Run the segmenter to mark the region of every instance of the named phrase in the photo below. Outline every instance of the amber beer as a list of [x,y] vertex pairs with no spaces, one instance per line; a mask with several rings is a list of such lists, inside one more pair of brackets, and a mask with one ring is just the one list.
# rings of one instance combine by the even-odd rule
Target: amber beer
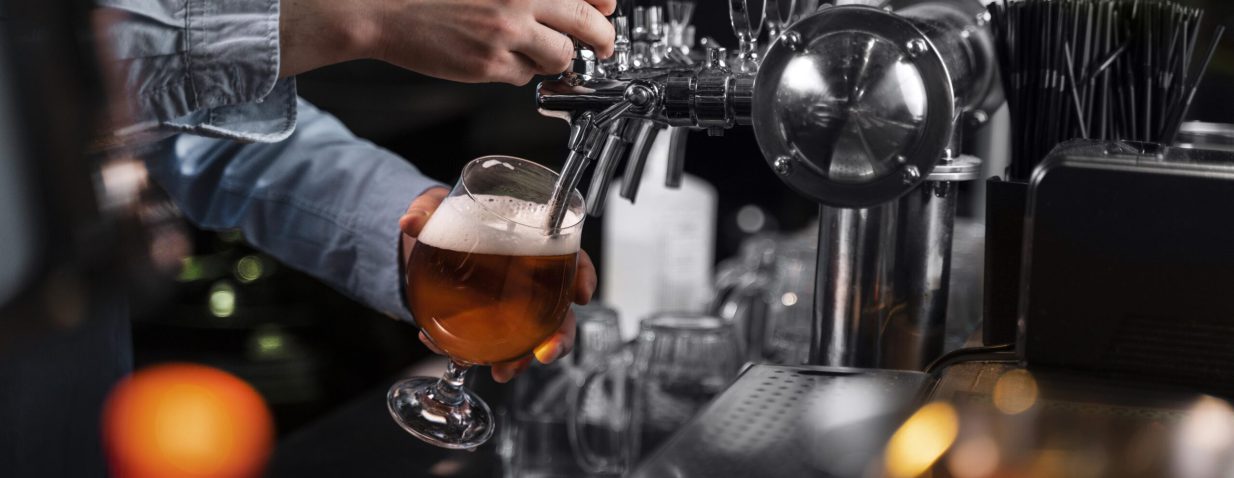
[[515,360],[526,355],[558,329],[569,306],[577,263],[578,236],[550,237],[534,227],[512,226],[493,217],[514,218],[520,225],[542,225],[545,207],[502,197],[451,196],[440,206],[414,246],[407,265],[407,296],[415,321],[437,346],[458,362],[481,365]]

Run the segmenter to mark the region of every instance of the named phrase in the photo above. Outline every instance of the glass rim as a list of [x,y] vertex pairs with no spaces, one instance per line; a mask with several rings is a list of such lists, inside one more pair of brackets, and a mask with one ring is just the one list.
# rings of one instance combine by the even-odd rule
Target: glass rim
[[710,314],[693,312],[675,312],[667,311],[652,315],[641,321],[640,326],[650,330],[662,330],[708,332],[724,332],[732,327],[731,322]]
[[[463,190],[471,200],[487,213],[507,222],[547,232],[551,229],[542,224],[536,225],[527,223],[513,219],[490,208],[476,197],[467,181],[468,171],[488,160],[511,160],[540,169],[555,178],[560,178],[560,174],[548,167],[534,161],[519,157],[506,155],[485,155],[471,160],[464,167],[460,175],[459,182]],[[576,188],[571,191],[569,203],[573,203],[577,198],[580,211],[578,218],[574,223],[568,224],[564,221],[558,229],[562,231],[573,229],[581,225],[586,217],[586,204],[582,195]],[[555,180],[549,191],[555,186]]]

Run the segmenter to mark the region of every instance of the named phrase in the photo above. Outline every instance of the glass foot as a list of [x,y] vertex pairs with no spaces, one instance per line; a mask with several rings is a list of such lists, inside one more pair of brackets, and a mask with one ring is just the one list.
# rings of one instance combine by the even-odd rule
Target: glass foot
[[392,417],[404,429],[421,440],[440,447],[452,449],[473,449],[486,442],[492,436],[494,429],[493,415],[487,404],[472,392],[462,387],[452,390],[439,388],[440,378],[415,377],[395,383],[389,390],[387,404]]

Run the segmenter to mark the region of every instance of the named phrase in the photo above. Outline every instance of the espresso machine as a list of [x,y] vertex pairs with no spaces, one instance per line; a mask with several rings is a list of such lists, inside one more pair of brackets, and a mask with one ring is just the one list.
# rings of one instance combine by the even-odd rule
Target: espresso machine
[[1001,103],[992,38],[987,30],[988,14],[978,0],[895,0],[880,4],[818,5],[803,1],[770,0],[760,9],[746,0],[728,1],[738,49],[733,53],[705,38],[693,42],[692,1],[670,0],[663,6],[638,7],[612,18],[616,33],[615,55],[601,62],[588,47],[579,44],[571,70],[538,86],[537,104],[541,113],[570,122],[569,153],[558,189],[566,192],[578,185],[588,166],[594,163],[588,194],[589,214],[601,214],[608,188],[625,158],[621,196],[633,202],[652,141],[660,134],[672,135],[666,185],[679,185],[684,164],[685,131],[694,129],[721,136],[729,128],[752,126],[765,162],[790,188],[820,203],[818,258],[810,365],[911,370],[921,370],[942,353],[952,237],[959,182],[977,180],[982,161],[959,151],[964,129],[984,123]]

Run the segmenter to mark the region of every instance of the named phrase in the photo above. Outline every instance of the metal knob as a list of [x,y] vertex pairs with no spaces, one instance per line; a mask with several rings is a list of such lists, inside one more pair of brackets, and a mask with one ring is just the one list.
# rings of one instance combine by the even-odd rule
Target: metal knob
[[575,48],[575,55],[571,63],[570,71],[566,72],[566,76],[572,84],[580,84],[597,76],[598,72],[596,64],[596,56],[591,47],[574,40]]
[[646,16],[647,40],[654,42],[664,38],[665,32],[665,28],[664,11],[662,7],[658,6],[652,6],[646,9]]
[[722,68],[726,67],[727,49],[719,46],[708,46],[705,51],[705,55],[706,67],[711,68]]
[[630,69],[630,56],[631,42],[629,21],[627,17],[621,16],[614,16],[612,20],[615,32],[614,50],[614,54],[611,61],[615,71],[619,73],[625,72]]

